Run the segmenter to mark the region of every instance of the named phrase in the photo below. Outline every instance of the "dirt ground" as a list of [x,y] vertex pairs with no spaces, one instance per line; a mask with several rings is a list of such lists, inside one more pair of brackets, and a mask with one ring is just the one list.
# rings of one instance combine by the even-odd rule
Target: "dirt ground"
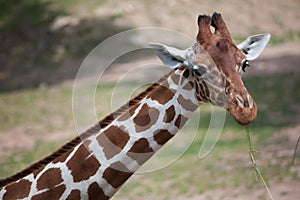
[[[259,166],[265,165],[268,163],[278,163],[279,165],[288,167],[287,158],[294,154],[293,149],[299,136],[300,130],[300,125],[292,127],[282,129],[284,130],[273,133],[273,135],[268,142],[268,143],[273,145],[267,145],[259,149],[259,154],[263,155],[263,159],[258,159]],[[218,200],[222,199],[226,200],[237,199],[247,200],[258,199],[271,199],[267,194],[266,190],[261,183],[261,187],[258,189],[252,189],[246,188],[242,185],[238,187],[233,188],[227,187],[220,189],[211,190],[200,195],[193,196],[190,198],[183,197],[178,199],[182,200],[186,199],[199,200]],[[299,166],[300,164],[300,160],[296,160],[294,164],[290,169],[292,171],[298,173],[297,178],[286,177],[281,180],[274,180],[270,179],[269,183],[267,183],[273,198],[277,200],[295,200],[300,198],[299,187],[300,189],[300,181],[299,183],[300,175],[300,170]],[[244,161],[246,164],[249,158],[244,157]],[[283,142],[279,142],[284,138],[288,139]],[[260,180],[255,184],[259,184]],[[282,161],[280,164],[277,162]],[[236,156],[231,154],[230,156]]]

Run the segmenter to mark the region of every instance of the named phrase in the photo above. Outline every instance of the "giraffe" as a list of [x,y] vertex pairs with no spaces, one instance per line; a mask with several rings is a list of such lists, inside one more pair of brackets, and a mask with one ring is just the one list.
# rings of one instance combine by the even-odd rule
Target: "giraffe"
[[[231,115],[239,124],[244,125],[250,124],[256,117],[257,107],[244,85],[240,73],[249,65],[248,60],[253,60],[262,52],[269,40],[271,34],[263,34],[251,36],[239,45],[234,44],[221,14],[215,13],[211,16],[205,15],[198,15],[198,32],[195,44],[186,50],[181,50],[161,44],[150,44],[150,48],[154,49],[161,61],[172,69],[171,71],[136,97],[120,108],[106,117],[97,124],[78,137],[67,143],[51,155],[10,177],[0,180],[0,199],[86,199],[108,199],[112,197],[129,177],[169,140],[175,135],[202,103],[206,102],[227,109]],[[212,25],[214,31],[210,30]]]

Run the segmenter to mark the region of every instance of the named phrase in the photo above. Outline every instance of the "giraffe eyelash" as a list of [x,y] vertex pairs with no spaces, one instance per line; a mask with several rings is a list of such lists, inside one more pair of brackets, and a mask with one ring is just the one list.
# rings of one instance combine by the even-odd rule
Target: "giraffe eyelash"
[[245,60],[241,66],[242,71],[245,72],[247,72],[244,70],[248,67],[250,67],[249,61],[247,60]]

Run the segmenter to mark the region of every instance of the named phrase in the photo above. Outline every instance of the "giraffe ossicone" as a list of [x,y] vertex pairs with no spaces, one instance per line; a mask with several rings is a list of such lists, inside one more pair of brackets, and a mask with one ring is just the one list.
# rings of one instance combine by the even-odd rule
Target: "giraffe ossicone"
[[[157,151],[181,129],[197,108],[204,102],[208,102],[214,105],[227,109],[235,120],[242,125],[250,124],[256,117],[256,105],[243,83],[240,73],[248,64],[248,60],[255,59],[264,49],[270,38],[269,34],[258,35],[250,37],[240,44],[236,46],[233,42],[224,20],[220,14],[216,13],[211,16],[201,15],[197,18],[199,29],[196,42],[193,46],[185,50],[181,50],[161,44],[154,44],[150,45],[166,65],[172,68],[170,72],[139,95],[117,110],[103,119],[96,125],[62,147],[51,155],[20,172],[10,177],[0,180],[0,199],[108,199],[113,196],[127,179],[138,169]],[[211,25],[215,28],[214,32],[211,31]]]

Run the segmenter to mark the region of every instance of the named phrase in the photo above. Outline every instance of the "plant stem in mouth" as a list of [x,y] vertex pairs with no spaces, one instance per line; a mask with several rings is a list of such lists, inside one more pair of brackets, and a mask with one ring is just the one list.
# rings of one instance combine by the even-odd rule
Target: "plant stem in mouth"
[[250,134],[250,131],[249,126],[246,126],[246,132],[248,141],[249,151],[250,159],[252,163],[252,168],[253,166],[254,173],[256,180],[257,181],[258,181],[258,177],[260,178],[271,200],[273,200],[273,197],[264,179],[262,174],[258,168],[257,165],[256,160],[254,156],[254,153],[258,152],[255,150],[253,150]]

